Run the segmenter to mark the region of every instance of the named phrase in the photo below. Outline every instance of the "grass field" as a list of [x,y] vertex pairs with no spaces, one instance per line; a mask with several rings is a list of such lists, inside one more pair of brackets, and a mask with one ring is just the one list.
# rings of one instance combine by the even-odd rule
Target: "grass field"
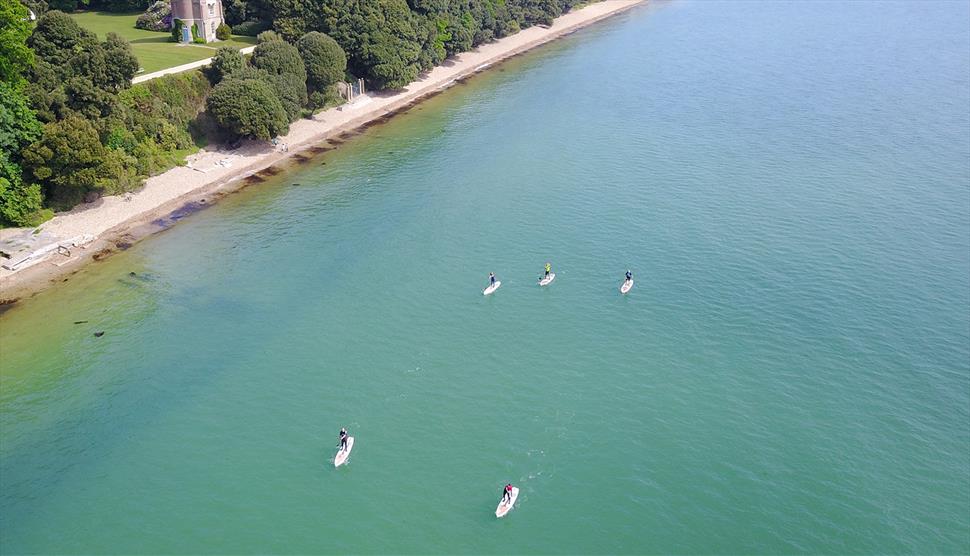
[[239,48],[254,45],[256,41],[255,37],[234,36],[229,40],[210,43],[206,45],[189,45],[172,42],[169,32],[154,32],[135,28],[135,22],[140,12],[122,14],[102,12],[79,12],[71,15],[81,26],[95,33],[102,41],[108,32],[113,32],[130,41],[134,53],[144,73],[148,73],[211,57],[219,46],[229,46]]

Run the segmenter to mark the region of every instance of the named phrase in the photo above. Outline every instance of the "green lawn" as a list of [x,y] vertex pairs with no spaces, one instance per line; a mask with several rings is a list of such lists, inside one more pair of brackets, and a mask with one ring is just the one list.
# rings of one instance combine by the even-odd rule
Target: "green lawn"
[[135,21],[141,12],[123,14],[102,12],[81,12],[70,15],[83,27],[95,33],[103,40],[108,32],[114,32],[129,41],[144,73],[149,73],[213,56],[218,47],[229,46],[240,48],[254,45],[256,41],[255,37],[235,36],[228,40],[210,43],[206,45],[183,45],[171,41],[171,35],[167,32],[154,32],[135,28]]

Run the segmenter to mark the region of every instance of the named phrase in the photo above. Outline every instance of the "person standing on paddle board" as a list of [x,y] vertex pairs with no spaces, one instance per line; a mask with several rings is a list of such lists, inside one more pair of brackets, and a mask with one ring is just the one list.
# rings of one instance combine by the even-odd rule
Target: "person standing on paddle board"
[[494,273],[490,272],[489,275],[489,280],[490,286],[494,286],[496,281],[496,277],[495,277]]
[[549,262],[548,261],[545,265],[545,277],[548,277],[551,271],[551,263]]
[[511,502],[512,492],[513,488],[511,484],[507,484],[504,488],[503,492],[502,503],[507,503]]
[[625,281],[629,282],[630,281],[632,280],[632,274],[630,270],[628,269],[626,272],[625,277]]
[[347,449],[348,433],[346,429],[342,428],[339,433],[340,445],[340,450],[343,451]]

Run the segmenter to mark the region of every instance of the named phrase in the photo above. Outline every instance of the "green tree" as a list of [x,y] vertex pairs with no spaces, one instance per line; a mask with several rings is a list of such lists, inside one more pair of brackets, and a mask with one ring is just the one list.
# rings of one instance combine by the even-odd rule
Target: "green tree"
[[25,42],[31,33],[31,25],[27,8],[17,0],[0,0],[0,82],[11,83],[16,83],[20,82],[25,72],[33,65],[33,53]]
[[308,87],[315,91],[324,91],[343,79],[346,71],[347,61],[346,55],[337,42],[326,34],[314,31],[307,34],[300,38],[296,45],[306,69]]
[[253,66],[270,74],[291,74],[297,76],[305,85],[307,77],[307,72],[299,52],[296,47],[281,40],[272,40],[258,45],[254,51],[251,61]]
[[67,100],[66,105],[70,110],[67,114],[74,112],[82,115],[86,118],[93,121],[109,116],[114,112],[117,104],[117,96],[95,85],[90,78],[83,76],[70,76],[63,82],[63,90]]
[[77,9],[78,5],[77,0],[49,0],[49,5],[52,10],[56,10],[66,12],[73,12]]
[[0,81],[0,221],[19,226],[34,225],[39,218],[42,200],[39,185],[26,185],[22,180],[22,168],[13,158],[27,145],[33,142],[40,136],[42,129],[20,88],[5,81]]
[[347,55],[348,67],[354,74],[366,77],[374,88],[399,88],[414,80],[422,66],[422,50],[428,36],[425,26],[420,22],[421,34],[416,28],[417,18],[404,0],[315,0],[314,9],[307,12],[313,15],[312,25],[335,39]]
[[25,93],[37,114],[38,119],[43,122],[51,122],[63,117],[69,110],[67,106],[68,99],[63,85],[63,81],[58,69],[48,62],[42,60],[37,60],[34,67],[31,71],[30,80],[26,86]]
[[37,56],[55,66],[67,70],[67,64],[77,53],[83,53],[97,44],[97,37],[81,27],[68,15],[60,11],[54,10],[46,13],[40,17],[34,30],[27,42]]
[[267,74],[264,78],[268,83],[272,85],[283,107],[289,122],[293,122],[301,116],[303,106],[307,104],[308,97],[306,85],[298,76],[288,73],[282,74]]
[[139,64],[131,49],[130,43],[115,33],[108,33],[105,42],[100,45],[104,52],[104,58],[106,65],[106,69],[104,73],[105,80],[98,84],[104,89],[116,92],[130,88],[132,79],[139,69]]
[[13,85],[4,81],[0,81],[0,152],[11,153],[17,153],[25,146],[36,140],[41,135],[42,127],[35,115],[28,105],[27,99],[19,89]]
[[272,30],[268,30],[260,32],[256,36],[257,40],[257,44],[262,44],[267,42],[278,41],[282,41],[283,39],[279,34]]
[[102,145],[97,130],[89,121],[77,115],[71,115],[63,120],[45,125],[41,138],[23,150],[23,166],[32,180],[44,184],[44,195],[55,208],[69,208],[80,202],[88,191],[103,191],[111,177],[110,168],[105,166],[105,159],[108,154],[107,149]]
[[207,99],[207,111],[223,130],[237,137],[246,137],[266,140],[288,132],[289,120],[274,87],[264,80],[253,78],[238,78],[234,77],[226,80],[217,85]]
[[245,61],[241,53],[236,49],[229,47],[220,47],[213,58],[211,64],[205,68],[204,73],[214,86],[235,72],[241,70],[245,65]]
[[51,215],[50,211],[43,211],[41,189],[39,185],[27,185],[22,180],[22,172],[20,166],[10,161],[5,152],[0,151],[0,222],[20,226],[36,226]]
[[97,119],[110,115],[116,107],[116,93],[128,88],[139,67],[128,42],[111,32],[104,43],[99,43],[96,37],[78,26],[74,20],[62,12],[50,11],[41,18],[29,41],[36,52],[37,58],[27,92],[42,121],[55,121],[74,111],[84,114],[86,118]]
[[223,2],[225,22],[232,26],[238,25],[246,20],[247,10],[247,3],[243,0],[226,0]]

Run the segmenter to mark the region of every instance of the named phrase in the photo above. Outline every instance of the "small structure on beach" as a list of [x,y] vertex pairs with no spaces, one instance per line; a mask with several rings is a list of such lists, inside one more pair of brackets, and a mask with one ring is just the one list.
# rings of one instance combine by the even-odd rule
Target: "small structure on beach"
[[179,42],[188,43],[201,39],[205,42],[215,41],[217,28],[224,22],[223,8],[221,0],[171,0],[172,26],[179,26]]

